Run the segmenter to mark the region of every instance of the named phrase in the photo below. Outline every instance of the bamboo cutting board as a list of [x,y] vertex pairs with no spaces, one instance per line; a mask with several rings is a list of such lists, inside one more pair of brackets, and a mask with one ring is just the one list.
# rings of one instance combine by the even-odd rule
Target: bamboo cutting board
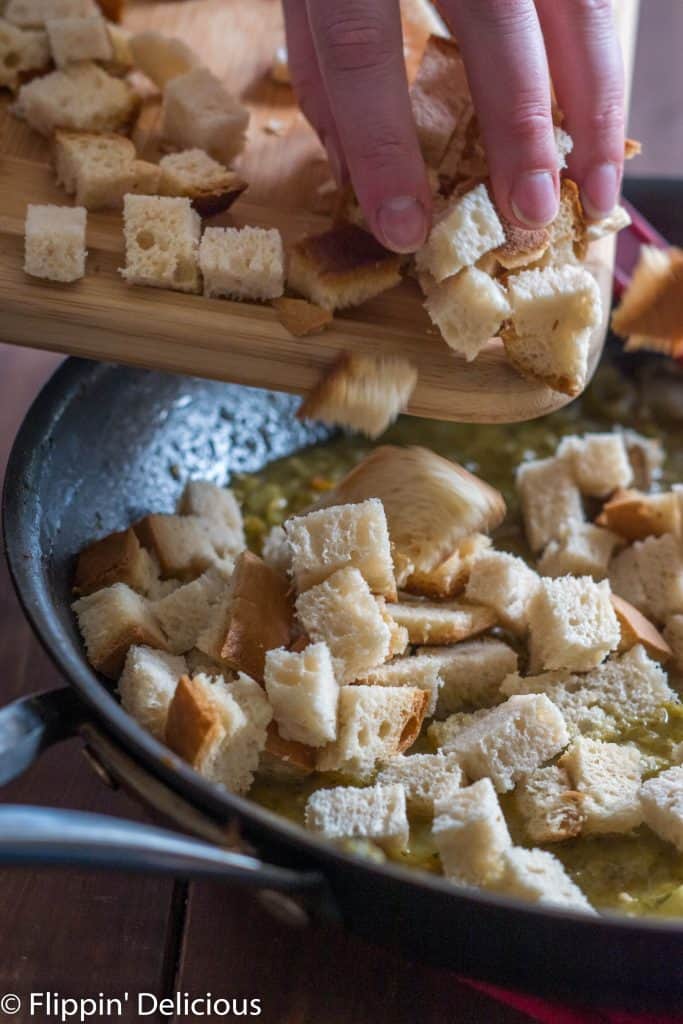
[[[302,393],[308,391],[342,350],[390,353],[408,357],[419,369],[419,381],[408,411],[416,415],[475,422],[517,421],[540,416],[568,402],[566,397],[522,380],[507,363],[500,341],[492,340],[476,362],[468,365],[448,348],[428,321],[417,285],[411,280],[357,309],[336,315],[332,328],[317,336],[294,340],[280,324],[271,307],[220,300],[155,289],[126,286],[117,271],[124,263],[120,212],[88,213],[88,270],[84,279],[70,286],[40,281],[23,274],[23,227],[27,203],[71,202],[52,180],[47,142],[8,114],[3,99],[0,118],[3,157],[0,163],[0,341],[98,359],[168,370]],[[279,0],[176,0],[167,4],[137,1],[129,9],[124,24],[132,30],[151,28],[182,37],[252,110],[248,144],[237,168],[250,184],[247,192],[230,213],[211,219],[211,224],[250,224],[279,227],[286,243],[327,225],[332,198],[325,186],[330,177],[322,149],[294,103],[290,87],[273,84],[267,74],[276,48],[284,39]],[[590,373],[600,357],[609,312],[614,245],[608,238],[593,246],[588,260],[600,283],[605,311],[604,323],[593,333]],[[159,97],[151,88],[133,138],[143,159],[158,158]],[[618,0],[618,18],[630,81],[638,0]],[[405,26],[408,71],[415,69],[429,29],[424,20],[409,14]]]

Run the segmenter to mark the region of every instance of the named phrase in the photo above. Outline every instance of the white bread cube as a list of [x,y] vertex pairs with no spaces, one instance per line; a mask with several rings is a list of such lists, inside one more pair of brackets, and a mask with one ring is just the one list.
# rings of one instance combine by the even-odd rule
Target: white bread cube
[[516,485],[519,496],[526,535],[529,545],[534,552],[544,549],[550,541],[561,535],[563,531],[584,521],[583,507],[580,493],[576,484],[570,464],[565,460],[555,457],[522,463],[516,472]]
[[451,791],[435,802],[432,833],[441,861],[445,876],[454,883],[469,886],[481,886],[493,883],[501,875],[503,854],[512,846],[510,834],[495,791],[489,779],[484,778],[465,788]]
[[660,476],[664,459],[664,452],[661,441],[657,438],[648,438],[631,429],[626,429],[622,431],[633,475],[633,486],[641,490],[648,491]]
[[644,590],[647,609],[655,620],[662,623],[672,614],[683,612],[683,556],[679,541],[672,534],[666,534],[660,537],[649,537],[643,541],[635,544],[637,570]]
[[133,527],[141,543],[152,552],[159,564],[163,578],[192,579],[204,572],[219,561],[217,553],[211,541],[206,521],[197,516],[184,516],[160,514],[152,514],[137,522]]
[[67,283],[74,282],[85,275],[86,247],[86,227],[87,211],[81,207],[62,207],[51,205],[40,206],[28,204],[25,226],[25,246],[24,271],[34,277]]
[[530,604],[529,619],[530,657],[535,670],[568,669],[574,671],[586,671],[600,664],[611,651],[615,650],[620,641],[620,627],[610,599],[610,587],[607,581],[596,582],[590,577],[565,576],[557,579],[542,578],[541,586]]
[[135,148],[129,139],[114,133],[75,132],[61,129],[55,133],[53,151],[57,180],[69,194],[74,195],[76,202],[90,210],[121,207],[125,193],[154,192],[158,186],[159,171],[156,165],[136,159]]
[[554,129],[555,142],[558,156],[558,166],[560,170],[567,168],[567,156],[573,151],[574,143],[571,135],[560,127],[556,125]]
[[[465,707],[478,707],[494,705],[500,701],[500,685],[506,676],[516,671],[518,659],[516,652],[503,641],[493,638],[486,638],[479,640],[468,640],[450,647],[436,647],[420,649],[414,660],[418,659],[437,671],[442,684],[439,690],[438,714],[456,712]],[[392,662],[386,668],[390,670]]]
[[335,572],[325,581],[300,594],[296,602],[297,614],[304,629],[312,640],[326,642],[332,654],[336,677],[340,684],[351,682],[368,670],[381,664],[390,656],[391,632],[383,617],[381,608],[358,569],[348,567]]
[[333,506],[289,519],[284,526],[292,553],[292,570],[297,589],[301,592],[323,581],[337,570],[350,566],[359,570],[373,593],[391,600],[396,600],[396,587],[387,522],[381,500],[369,499],[361,503]]
[[675,614],[667,618],[663,636],[666,641],[669,645],[673,654],[673,663],[678,672],[683,671],[683,614]]
[[453,751],[453,743],[457,735],[486,716],[491,708],[484,707],[470,712],[455,712],[442,721],[433,721],[427,729],[427,735],[432,745],[440,752],[448,753]]
[[608,577],[612,591],[635,607],[642,613],[646,615],[650,614],[649,605],[639,570],[636,545],[626,548],[611,559],[608,568]]
[[490,339],[497,335],[503,322],[511,312],[504,288],[489,275],[475,267],[467,267],[454,276],[446,279],[429,292],[424,305],[431,320],[439,329],[448,346],[469,361],[473,360]]
[[24,28],[43,28],[48,19],[74,18],[84,18],[94,16],[100,12],[95,0],[7,0],[4,11],[4,16],[9,22]]
[[400,604],[387,604],[387,610],[394,620],[408,631],[410,643],[424,645],[440,645],[456,643],[484,632],[496,624],[497,618],[492,610],[483,606],[454,601],[437,603],[419,599],[411,599],[405,596]]
[[586,226],[586,238],[588,242],[592,242],[609,235],[614,234],[630,226],[632,222],[631,216],[623,206],[617,205],[610,214],[603,218],[589,222]]
[[160,178],[159,193],[164,195],[189,197],[200,214],[205,217],[212,216],[229,208],[247,187],[246,183],[235,173],[211,157],[201,149],[195,148],[168,154],[159,161]]
[[152,609],[164,632],[168,639],[169,650],[175,654],[185,653],[195,647],[199,635],[206,627],[209,621],[212,608],[226,592],[228,585],[228,579],[216,569],[211,569],[196,579],[176,589],[168,595],[152,604]]
[[363,685],[396,687],[401,686],[417,687],[429,694],[425,715],[430,718],[435,712],[442,683],[437,659],[432,659],[427,654],[414,657],[397,657],[365,673],[356,682]]
[[284,290],[284,252],[281,235],[278,230],[254,227],[232,228],[209,227],[204,231],[199,250],[199,262],[204,281],[204,294],[209,297],[220,297],[257,301],[265,301],[282,295]]
[[417,570],[411,572],[407,579],[402,580],[402,589],[411,594],[436,599],[452,598],[462,593],[469,579],[471,568],[475,560],[491,549],[491,539],[484,534],[476,533],[469,537],[463,538],[457,545],[452,554],[431,571],[425,572]]
[[391,658],[399,657],[405,654],[409,644],[409,637],[408,630],[396,622],[387,610],[385,598],[381,597],[376,597],[383,620],[390,632],[390,649],[389,654]]
[[525,832],[530,840],[537,843],[559,842],[580,835],[585,818],[583,807],[584,797],[572,785],[568,772],[563,767],[550,766],[537,769],[522,778],[515,791],[516,807],[524,822]]
[[319,771],[336,771],[362,779],[372,774],[377,763],[386,761],[412,746],[421,729],[428,695],[419,688],[366,686],[342,686],[339,696],[337,739],[322,749],[318,755],[317,767]]
[[669,769],[646,781],[641,788],[640,795],[644,820],[653,831],[662,838],[674,844],[683,853],[683,764]]
[[176,76],[165,83],[161,123],[161,134],[163,139],[181,149],[200,148],[227,166],[242,151],[245,141],[245,134],[249,120],[249,113],[209,70],[203,67],[198,67]]
[[418,269],[430,273],[438,283],[457,273],[464,267],[473,266],[484,254],[505,243],[505,234],[485,184],[480,184],[448,204],[436,221],[423,248],[417,253],[416,262]]
[[46,28],[53,58],[58,68],[63,68],[71,64],[86,60],[105,61],[112,59],[113,51],[105,20],[100,14],[81,18],[73,17],[50,19],[46,21]]
[[48,137],[59,128],[87,131],[114,131],[123,127],[131,120],[139,105],[139,98],[128,82],[112,76],[95,64],[85,61],[34,79],[21,87],[18,96],[18,103],[25,119],[33,129]]
[[185,658],[144,646],[131,646],[127,653],[124,669],[117,686],[123,708],[159,740],[164,741],[168,709],[180,678],[188,672]]
[[292,572],[292,550],[284,528],[280,526],[273,526],[264,539],[261,553],[265,562],[272,568],[286,576],[290,576]]
[[675,485],[671,491],[654,494],[644,494],[635,490],[625,489],[619,490],[605,503],[598,519],[600,525],[608,527],[628,541],[643,540],[650,536],[661,536],[670,532],[680,540],[683,533],[683,496],[680,485]]
[[201,223],[199,216],[192,208],[189,199],[127,194],[124,198],[124,234],[126,249],[126,266],[119,271],[129,284],[166,288],[187,292],[198,292],[200,288],[198,254]]
[[110,678],[118,678],[122,670],[128,650],[131,646],[143,645],[161,650],[168,650],[167,641],[147,601],[125,584],[118,583],[79,599],[72,605],[85,644],[88,660],[95,669]]
[[582,437],[572,436],[564,438],[557,450],[557,457],[568,459],[580,491],[587,496],[603,498],[619,488],[627,487],[632,483],[633,473],[623,436],[615,432],[586,434]]
[[578,737],[560,759],[560,766],[566,770],[573,786],[583,797],[582,807],[585,818],[582,831],[585,835],[627,832],[638,826],[643,818],[639,796],[642,769],[640,753],[636,747],[592,739],[588,737]]
[[550,541],[537,564],[538,570],[541,575],[554,578],[568,575],[589,576],[598,581],[607,577],[609,563],[615,549],[620,542],[620,538],[611,531],[589,523],[579,523],[568,527],[561,539]]
[[561,862],[551,853],[538,849],[527,849],[520,847],[513,847],[502,854],[502,873],[496,886],[497,890],[513,897],[539,904],[595,913],[584,894],[569,876]]
[[50,63],[50,52],[46,33],[41,30],[25,30],[0,17],[0,87],[8,87],[13,91],[17,89],[25,73],[46,70]]
[[200,62],[199,58],[181,38],[167,36],[152,30],[133,34],[130,39],[130,47],[135,67],[146,75],[161,91],[171,79],[188,72],[199,66]]
[[233,493],[229,488],[220,487],[208,481],[192,480],[187,483],[180,500],[178,510],[181,515],[198,516],[211,525],[210,534],[215,547],[222,557],[238,555],[246,546],[241,509]]
[[[112,50],[111,58],[104,65],[106,70],[117,76],[124,76],[133,70],[134,63],[130,46],[131,31],[109,20],[107,22],[107,30]],[[114,15],[106,11],[104,5],[108,0],[104,0],[102,10],[107,20]],[[115,4],[121,0],[110,0]]]
[[451,754],[426,754],[402,755],[390,759],[382,765],[375,780],[380,785],[401,784],[405,791],[407,808],[409,813],[422,817],[432,817],[435,801],[441,800],[463,785],[464,779],[457,757]]
[[537,574],[520,558],[504,552],[491,551],[484,553],[472,563],[465,593],[467,600],[491,608],[500,622],[516,634],[523,635],[527,631],[529,606],[540,586],[540,580]]
[[157,588],[159,571],[158,566],[146,550],[142,548],[134,531],[130,528],[124,531],[118,531],[90,544],[79,553],[74,578],[73,591],[80,596],[86,595],[115,583],[124,583],[139,593],[149,596]]
[[319,748],[337,737],[337,709],[339,698],[339,687],[335,678],[332,660],[329,649],[325,643],[313,643],[300,652],[292,652],[281,649],[267,651],[265,665],[265,689],[273,710],[273,715],[281,737]]
[[372,841],[390,852],[399,853],[408,845],[409,825],[406,813],[406,801],[404,789],[400,784],[390,785],[377,785],[365,788],[341,787],[317,790],[308,798],[305,813],[305,823],[307,828],[324,836],[337,839],[364,838]]
[[197,648],[193,648],[184,655],[188,670],[187,674],[192,678],[197,675],[203,674],[215,678],[222,679],[227,682],[233,681],[237,678],[237,674],[228,669],[224,664],[212,658]]

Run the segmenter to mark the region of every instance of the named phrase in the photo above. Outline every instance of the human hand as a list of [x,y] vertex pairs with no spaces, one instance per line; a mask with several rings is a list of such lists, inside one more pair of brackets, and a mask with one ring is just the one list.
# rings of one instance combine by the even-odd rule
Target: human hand
[[[485,146],[496,204],[506,218],[523,226],[541,226],[553,220],[558,210],[559,176],[551,113],[551,77],[574,144],[568,171],[580,186],[588,215],[597,218],[610,212],[618,198],[623,167],[624,125],[623,69],[610,0],[441,0],[439,7],[459,41]],[[303,111],[322,140],[338,183],[350,178],[371,230],[388,248],[401,252],[414,251],[424,243],[431,221],[431,194],[413,120],[404,64],[398,0],[284,0],[290,75]]]

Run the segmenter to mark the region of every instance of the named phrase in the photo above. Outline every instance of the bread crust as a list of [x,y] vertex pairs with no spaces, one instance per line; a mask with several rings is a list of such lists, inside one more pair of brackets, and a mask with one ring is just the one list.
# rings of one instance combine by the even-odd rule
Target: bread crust
[[295,337],[303,337],[321,333],[333,320],[333,314],[329,311],[306,300],[284,297],[273,300],[272,304],[277,314],[278,319],[288,332]]
[[618,489],[603,506],[602,510],[596,520],[597,525],[606,527],[627,541],[643,540],[649,536],[660,536],[671,531],[680,536],[681,528],[681,513],[683,509],[683,495],[671,495],[675,510],[678,514],[674,516],[674,522],[667,516],[661,514],[656,502],[664,495],[648,495],[633,489]]
[[135,532],[129,527],[127,530],[113,533],[95,542],[84,549],[78,557],[73,586],[74,593],[84,596],[116,583],[124,583],[137,590],[139,562],[142,550]]
[[662,663],[667,662],[672,657],[673,653],[671,648],[657,628],[631,604],[612,592],[611,601],[621,629],[621,639],[618,649],[620,653],[628,650],[640,643],[653,659]]
[[166,727],[166,745],[195,768],[201,765],[208,751],[221,737],[223,729],[219,712],[207,698],[202,686],[187,676],[183,676],[179,681],[174,695],[169,706]]
[[612,328],[617,334],[628,338],[627,349],[650,348],[676,357],[683,353],[683,249],[673,247],[664,252],[645,245],[641,250],[640,260],[619,306],[612,315]]
[[270,756],[282,763],[282,769],[288,769],[299,774],[308,775],[314,771],[318,752],[317,748],[292,740],[286,740],[281,737],[276,723],[272,720],[268,726],[265,750]]

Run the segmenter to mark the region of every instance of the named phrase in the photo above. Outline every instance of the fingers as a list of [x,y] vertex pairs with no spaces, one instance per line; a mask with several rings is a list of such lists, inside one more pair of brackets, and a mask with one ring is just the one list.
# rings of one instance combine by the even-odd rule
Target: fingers
[[617,202],[623,168],[624,140],[624,78],[620,49],[614,25],[611,0],[537,0],[558,100],[565,114],[567,129],[575,141],[570,161],[570,172],[582,189],[582,198],[589,215],[598,218],[609,213]]
[[[486,150],[492,184],[497,204],[507,218],[522,225],[535,227],[549,223],[557,214],[559,195],[558,161],[552,122],[550,80],[544,44],[533,0],[442,0],[440,7],[450,23],[461,48]],[[548,0],[562,6],[568,0]]]
[[420,152],[410,105],[404,60],[398,0],[307,0],[310,28],[327,96],[357,196],[373,232],[388,247],[400,252],[414,251],[424,243],[429,224],[431,197],[424,164]]

